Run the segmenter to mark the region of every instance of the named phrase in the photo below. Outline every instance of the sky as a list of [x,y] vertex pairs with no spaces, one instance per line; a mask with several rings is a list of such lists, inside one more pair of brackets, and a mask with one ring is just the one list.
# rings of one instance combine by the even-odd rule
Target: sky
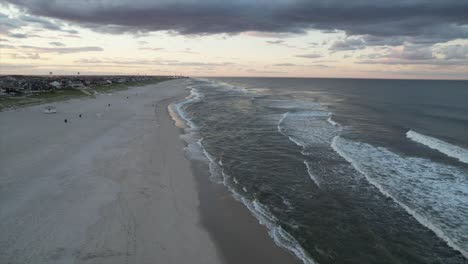
[[208,76],[251,76],[286,77],[443,79],[468,79],[468,0],[293,0],[248,1],[200,0],[82,0],[78,1],[62,0],[0,0],[0,74],[79,74],[126,74]]

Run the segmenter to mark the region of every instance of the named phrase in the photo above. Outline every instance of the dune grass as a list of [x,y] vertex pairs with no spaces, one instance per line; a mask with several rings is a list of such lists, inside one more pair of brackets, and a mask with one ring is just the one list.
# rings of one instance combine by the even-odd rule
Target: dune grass
[[75,89],[60,89],[62,90],[57,90],[24,96],[0,97],[0,111],[11,108],[15,108],[39,104],[51,103],[51,102],[67,100],[74,98],[84,97],[88,95],[86,95],[80,91]]
[[[77,89],[73,89],[64,89],[49,91],[44,92],[25,96],[16,96],[0,97],[0,111],[12,108],[18,108],[32,105],[45,104],[58,101],[62,101],[72,99],[84,97],[94,97],[84,93]],[[133,82],[129,83],[121,84],[117,84],[103,85],[91,87],[91,89],[99,93],[105,93],[115,91],[120,91],[128,89],[131,87],[144,85],[155,84],[164,81],[172,79],[168,77],[161,77],[159,78],[150,80]]]

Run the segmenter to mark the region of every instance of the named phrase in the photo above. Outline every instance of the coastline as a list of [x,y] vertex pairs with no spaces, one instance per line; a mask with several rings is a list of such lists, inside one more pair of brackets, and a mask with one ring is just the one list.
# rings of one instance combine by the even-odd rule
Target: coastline
[[200,226],[198,192],[189,162],[184,156],[183,145],[178,132],[167,113],[167,106],[173,99],[183,96],[187,93],[181,79],[109,94],[100,94],[94,99],[79,99],[56,103],[57,114],[48,115],[42,113],[43,106],[32,106],[0,113],[1,128],[0,191],[0,262],[11,263],[147,263],[156,261],[160,263],[224,263],[217,247],[206,230]]
[[226,186],[212,182],[209,178],[209,169],[207,163],[200,161],[192,161],[192,167],[199,191],[201,221],[202,225],[210,234],[224,258],[226,264],[235,264],[239,263],[252,264],[264,263],[277,264],[301,264],[302,262],[295,256],[283,248],[275,244],[274,240],[268,234],[267,228],[261,224],[241,202],[236,200],[228,190]]

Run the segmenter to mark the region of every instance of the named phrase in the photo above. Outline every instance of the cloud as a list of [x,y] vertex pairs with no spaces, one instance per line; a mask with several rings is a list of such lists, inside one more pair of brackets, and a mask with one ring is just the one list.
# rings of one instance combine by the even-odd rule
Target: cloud
[[185,48],[187,49],[177,51],[177,52],[182,53],[196,54],[199,52],[196,52],[190,49],[191,48]]
[[335,41],[330,47],[329,50],[334,51],[338,51],[357,50],[366,48],[365,41],[360,37],[347,37],[347,38]]
[[54,31],[60,31],[65,32],[71,34],[76,34],[79,32],[75,30],[66,29],[62,28],[63,24],[59,22],[53,21],[50,20],[45,18],[22,14],[18,19],[24,22],[28,22],[31,24],[36,24],[40,26],[42,28]]
[[457,44],[459,45],[451,45],[439,48],[437,51],[440,54],[447,60],[464,59],[468,59],[468,45],[463,45]]
[[433,45],[413,44],[407,44],[402,47],[389,49],[385,52],[379,53],[373,53],[359,56],[358,59],[362,59],[356,63],[363,64],[401,65],[422,65],[445,66],[459,66],[468,65],[468,45],[459,45],[461,44],[435,47]]
[[138,49],[140,50],[155,51],[165,50],[163,49],[165,48],[158,48],[146,47],[142,47]]
[[304,65],[300,64],[286,63],[278,63],[280,64],[275,64],[271,66],[286,67],[308,67],[325,68],[333,68],[333,67],[328,65],[322,64],[316,64]]
[[12,69],[30,69],[37,68],[37,65],[21,64],[20,64],[2,63],[2,65],[1,70]]
[[41,53],[60,53],[58,54],[72,53],[91,52],[98,51],[102,51],[104,50],[100,47],[93,46],[81,47],[56,47],[52,48],[48,47],[40,47],[24,45],[23,46],[19,46],[23,49]]
[[16,33],[11,33],[7,35],[8,37],[22,39],[36,37],[40,37],[39,35],[33,34]]
[[299,48],[295,46],[291,45],[289,45],[286,41],[282,40],[270,40],[265,42],[267,43],[267,44],[283,46],[283,47],[299,49],[303,49],[304,48]]
[[281,63],[277,64],[272,65],[274,66],[287,67],[303,66],[304,65],[300,65],[291,63]]
[[280,44],[284,43],[284,40],[275,40],[273,41],[266,41],[266,43],[271,44]]
[[21,59],[34,60],[38,60],[42,58],[36,53],[29,53],[21,54],[13,53],[15,54],[10,54],[10,57],[16,59]]
[[361,64],[370,64],[393,65],[421,65],[444,66],[468,66],[468,61],[466,60],[459,60],[461,59],[453,60],[434,59],[424,60],[416,60],[392,59],[388,59],[384,60],[363,60],[356,63]]
[[323,55],[315,53],[311,53],[313,54],[306,54],[296,55],[296,57],[305,58],[313,59],[318,58],[324,57],[323,56]]
[[420,45],[410,45],[408,46],[404,46],[403,51],[398,55],[392,57],[400,58],[406,60],[429,60],[434,58],[433,53],[431,47],[424,46]]
[[12,45],[2,44],[0,44],[0,48],[7,49],[15,49],[16,47]]
[[216,62],[218,63],[210,62],[194,62],[186,61],[170,60],[148,59],[102,59],[93,58],[89,59],[84,59],[76,60],[75,63],[84,64],[95,64],[118,65],[143,65],[166,66],[174,66],[178,67],[180,66],[201,67],[207,67],[230,66],[237,64],[230,62]]
[[280,71],[275,71],[263,70],[251,69],[247,69],[246,72],[258,74],[284,74],[288,72]]
[[[5,0],[26,10],[32,15],[52,18],[79,24],[83,26],[110,33],[159,31],[163,30],[177,32],[181,34],[210,34],[223,33],[234,34],[244,32],[287,33],[302,33],[309,29],[317,29],[329,32],[344,31],[349,36],[365,35],[388,38],[397,37],[411,37],[415,43],[434,43],[468,37],[468,1],[452,0],[395,0],[391,1],[379,0],[346,1],[340,0],[322,0],[310,1],[306,0],[236,1],[209,0],[205,1],[179,0],[152,1],[148,0],[112,0],[88,1],[84,5],[80,1],[56,0]],[[346,43],[336,43],[335,50],[347,48]]]
[[62,36],[60,37],[71,38],[80,38],[80,39],[82,38],[78,35],[68,34],[64,34],[59,36]]
[[49,44],[55,46],[59,47],[63,47],[66,46],[66,45],[60,42],[49,42]]
[[11,16],[4,14],[0,12],[0,24],[2,24],[2,27],[0,27],[0,33],[12,35],[11,37],[16,37],[13,35],[25,35],[18,33],[12,33],[13,30],[18,30],[28,26],[35,26],[47,30],[64,32],[70,34],[78,34],[78,31],[64,28],[64,23],[46,18],[29,15],[21,13],[16,16]]

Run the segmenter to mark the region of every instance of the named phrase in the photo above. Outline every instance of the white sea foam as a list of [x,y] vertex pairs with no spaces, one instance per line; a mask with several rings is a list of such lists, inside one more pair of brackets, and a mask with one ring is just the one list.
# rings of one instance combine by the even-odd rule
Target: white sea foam
[[192,160],[203,161],[208,161],[204,153],[200,143],[202,139],[196,140],[198,141],[188,143],[187,147],[185,147],[186,156],[190,159]]
[[210,179],[215,182],[218,183],[222,183],[227,184],[225,175],[222,174],[222,165],[219,165],[216,161],[214,157],[209,154],[203,146],[202,142],[200,142],[200,145],[204,154],[208,160],[209,161],[209,165]]
[[[203,100],[204,96],[199,90],[193,87],[192,86],[190,93],[190,94],[185,100],[175,103],[171,104],[168,109],[170,113],[177,113],[178,116],[186,122],[184,123],[188,125],[190,129],[196,129],[197,127],[188,116],[187,116],[185,111],[184,111],[187,104],[199,102]],[[174,120],[177,126],[177,124],[181,125],[181,123]],[[182,123],[182,128],[187,128],[183,125]]]
[[289,112],[286,112],[280,119],[277,126],[278,131],[282,134],[288,137],[290,141],[291,141],[297,145],[304,148],[306,147],[305,143],[295,139],[296,138],[293,138],[288,135],[283,127],[283,123],[284,119],[288,116]]
[[203,94],[198,91],[194,86],[186,86],[191,89],[190,94],[185,100],[173,103],[168,106],[168,111],[176,126],[185,130],[185,134],[181,135],[181,138],[187,143],[187,147],[185,147],[186,154],[190,159],[197,160],[205,161],[206,157],[203,152],[203,149],[201,145],[202,140],[199,136],[197,132],[197,127],[193,121],[189,118],[184,110],[187,104],[199,102],[204,98]]
[[326,119],[330,114],[329,112],[319,111],[303,111],[299,112],[289,112],[282,117],[279,124],[280,132],[290,137],[295,143],[304,147],[314,145],[319,145],[328,146],[331,142],[334,136],[340,131],[339,127],[330,125]]
[[320,184],[319,181],[312,171],[310,165],[307,161],[304,160],[304,163],[307,169],[308,173],[310,177],[319,188],[320,188]]
[[[302,148],[301,153],[305,156],[307,156],[307,147],[320,147],[329,146],[334,136],[338,135],[342,128],[336,123],[333,125],[329,122],[331,113],[325,111],[317,110],[315,111],[287,112],[281,118],[278,123],[278,131],[289,138],[289,140]],[[307,160],[303,160],[308,173],[313,182],[321,189],[319,177],[312,172],[311,165]]]
[[332,116],[330,115],[327,120],[328,123],[334,126],[339,126],[339,124],[333,120],[332,121]]
[[406,136],[414,141],[424,145],[430,148],[438,151],[450,157],[457,159],[462,162],[468,164],[468,149],[463,148],[443,141],[436,138],[424,135],[411,130],[406,133]]
[[426,159],[410,157],[403,157],[384,148],[349,140],[336,136],[333,140],[331,145],[334,150],[347,161],[383,194],[391,198],[423,225],[430,229],[450,246],[460,252],[468,259],[468,199],[468,183],[466,171],[462,171],[458,168],[443,164],[439,164]]
[[247,94],[249,91],[244,87],[237,85],[235,85],[217,80],[208,80],[208,84],[218,89],[223,89],[235,91],[238,91],[244,94]]
[[277,245],[290,251],[294,253],[305,264],[312,264],[316,263],[311,257],[300,245],[294,237],[287,232],[278,224],[278,220],[274,216],[266,207],[256,200],[251,201],[247,199],[241,195],[231,188],[229,188],[233,194],[234,198],[239,201],[243,203],[262,225],[266,226],[269,234]]

